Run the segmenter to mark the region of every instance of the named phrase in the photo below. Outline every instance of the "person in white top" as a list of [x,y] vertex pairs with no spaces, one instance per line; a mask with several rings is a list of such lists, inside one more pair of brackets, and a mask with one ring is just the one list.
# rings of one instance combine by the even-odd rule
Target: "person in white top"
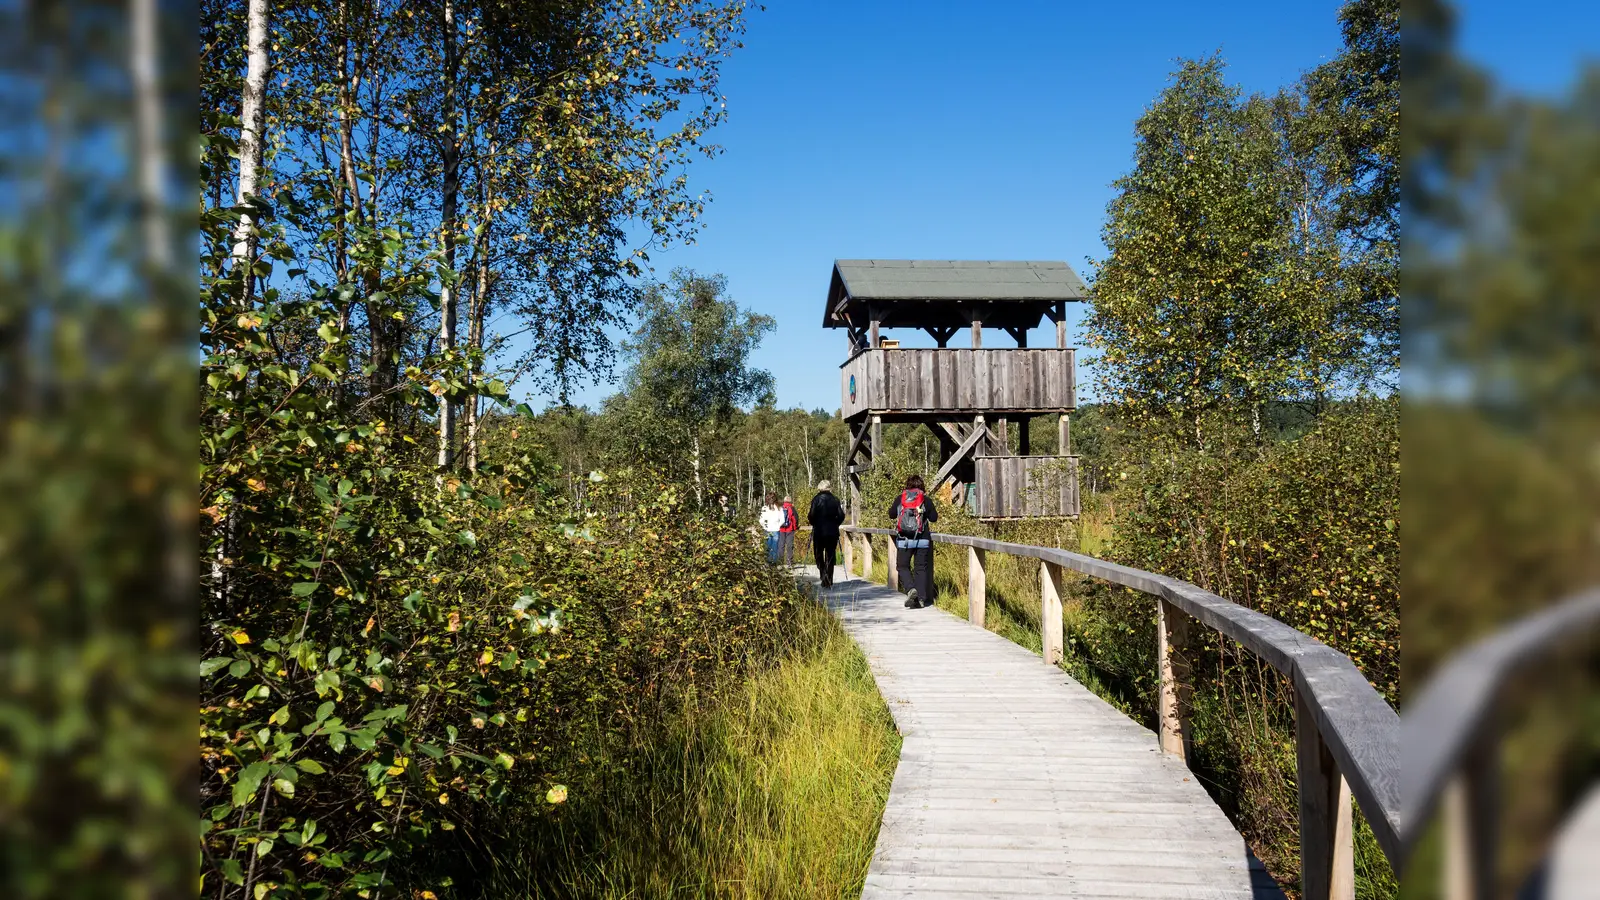
[[779,534],[785,522],[785,514],[778,502],[777,494],[768,493],[766,497],[766,505],[761,512],[759,520],[761,527],[766,534],[766,545],[769,562],[776,563],[778,559],[778,554],[780,541]]

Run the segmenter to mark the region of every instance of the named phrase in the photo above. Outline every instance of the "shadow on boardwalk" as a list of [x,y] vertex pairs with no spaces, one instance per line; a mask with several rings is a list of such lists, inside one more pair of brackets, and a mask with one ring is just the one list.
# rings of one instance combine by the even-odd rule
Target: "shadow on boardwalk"
[[1159,753],[1155,735],[1025,648],[934,608],[904,609],[902,595],[882,585],[851,579],[821,591],[813,568],[798,577],[834,611],[865,655],[904,742],[863,895],[864,900],[931,896],[941,898],[1006,896],[1097,898],[1283,898],[1227,819],[1182,762]]

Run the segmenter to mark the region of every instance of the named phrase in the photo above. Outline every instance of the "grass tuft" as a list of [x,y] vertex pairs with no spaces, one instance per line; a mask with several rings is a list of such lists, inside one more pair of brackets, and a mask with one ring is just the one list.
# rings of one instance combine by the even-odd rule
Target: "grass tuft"
[[631,755],[622,776],[610,778],[588,797],[576,798],[558,816],[528,823],[498,842],[493,865],[481,897],[715,898],[856,897],[861,892],[899,752],[900,740],[863,657],[831,615],[817,605],[806,603],[794,652],[714,703],[687,705],[654,744]]

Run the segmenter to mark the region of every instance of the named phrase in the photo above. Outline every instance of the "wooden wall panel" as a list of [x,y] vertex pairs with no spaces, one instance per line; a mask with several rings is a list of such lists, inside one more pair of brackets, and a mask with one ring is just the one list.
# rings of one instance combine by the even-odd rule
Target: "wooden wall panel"
[[[977,513],[980,518],[1000,519],[1075,516],[1079,513],[1076,459],[1069,463],[1065,472],[1051,472],[1047,475],[1045,470],[1054,468],[1061,458],[1054,456],[980,456],[975,459],[977,486]],[[1042,479],[1037,490],[1033,490],[1035,478]]]
[[[869,411],[944,412],[979,413],[998,410],[1039,411],[1069,411],[1075,407],[1075,372],[1072,349],[1042,348],[962,349],[881,349],[862,352],[841,366],[841,409],[846,418],[855,418]],[[857,379],[857,398],[849,399],[848,384],[851,374]]]

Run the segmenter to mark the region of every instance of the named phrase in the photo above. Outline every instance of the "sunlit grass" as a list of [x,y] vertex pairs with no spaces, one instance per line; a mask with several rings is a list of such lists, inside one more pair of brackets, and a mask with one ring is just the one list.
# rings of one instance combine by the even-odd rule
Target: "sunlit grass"
[[762,673],[713,708],[688,709],[659,742],[630,761],[628,776],[611,780],[602,797],[576,798],[561,819],[527,842],[508,841],[496,853],[496,866],[483,897],[506,898],[571,896],[611,898],[696,897],[858,897],[868,867],[899,752],[899,738],[860,652],[826,611],[808,604],[800,623],[803,651]]

